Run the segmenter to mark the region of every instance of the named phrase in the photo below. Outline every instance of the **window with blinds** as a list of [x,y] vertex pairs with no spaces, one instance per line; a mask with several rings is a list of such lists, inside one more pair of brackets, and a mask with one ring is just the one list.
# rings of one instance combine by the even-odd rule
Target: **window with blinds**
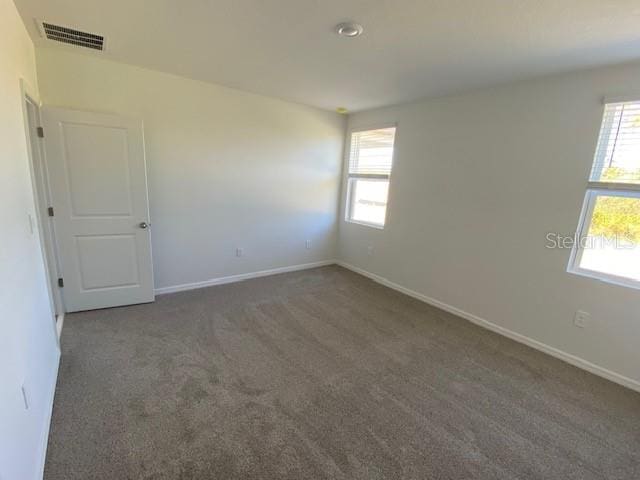
[[640,184],[640,102],[606,104],[604,113],[594,161],[591,176],[591,182],[631,183]]
[[569,265],[569,271],[618,284],[640,288],[640,101],[609,103],[605,105],[599,136],[578,230]]
[[394,144],[396,127],[390,127],[351,132],[348,168],[348,182],[346,216],[346,221],[382,228],[385,223],[389,183],[393,161]]

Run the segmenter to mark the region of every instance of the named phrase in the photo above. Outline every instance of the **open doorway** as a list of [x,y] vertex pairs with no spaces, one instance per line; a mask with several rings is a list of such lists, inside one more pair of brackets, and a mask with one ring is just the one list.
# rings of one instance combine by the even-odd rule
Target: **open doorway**
[[44,156],[51,202],[47,204],[55,209],[52,221],[54,226],[57,257],[61,281],[59,291],[64,301],[65,313],[150,302],[154,301],[154,291],[143,128],[142,120],[111,114],[74,110],[59,107],[43,106],[40,111],[44,134]]
[[57,283],[59,269],[55,233],[52,221],[53,211],[51,207],[49,182],[44,150],[42,142],[42,135],[39,103],[23,81],[22,87],[25,116],[25,125],[34,193],[38,230],[45,264],[45,270],[51,305],[51,309],[54,314],[55,327],[58,338],[60,337],[65,311],[63,299]]

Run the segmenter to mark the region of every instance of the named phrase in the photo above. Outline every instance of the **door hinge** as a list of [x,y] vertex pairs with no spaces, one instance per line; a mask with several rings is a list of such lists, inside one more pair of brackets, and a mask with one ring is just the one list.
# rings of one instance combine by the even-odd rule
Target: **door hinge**
[[58,278],[58,286],[60,287],[64,287],[64,283],[63,278]]
[[39,126],[41,127],[37,127],[37,136],[40,138],[44,138],[44,131],[43,127]]
[[53,207],[48,207],[47,212],[48,210],[48,215],[49,217],[53,217],[54,215],[54,211]]

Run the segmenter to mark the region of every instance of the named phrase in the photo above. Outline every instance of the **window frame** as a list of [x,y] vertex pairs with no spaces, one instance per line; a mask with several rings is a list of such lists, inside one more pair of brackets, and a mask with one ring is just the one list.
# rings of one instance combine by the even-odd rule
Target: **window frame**
[[608,283],[640,290],[640,280],[633,279],[605,272],[587,269],[580,266],[583,257],[584,249],[582,245],[582,239],[587,237],[593,218],[593,214],[596,202],[599,197],[615,196],[625,198],[635,198],[640,199],[640,184],[634,183],[596,181],[592,179],[594,165],[598,160],[597,155],[600,148],[599,142],[604,124],[607,104],[640,102],[640,99],[613,100],[605,99],[603,113],[598,134],[598,141],[589,173],[589,178],[577,229],[574,244],[572,248],[567,269],[569,273],[575,274]]
[[[398,126],[395,122],[352,127],[348,130],[347,145],[345,159],[345,189],[346,191],[344,203],[345,209],[344,221],[348,223],[364,226],[380,230],[384,230],[387,223],[389,211],[389,202],[391,187],[391,175],[393,171],[395,163]],[[352,135],[356,133],[389,128],[394,128],[394,143],[391,161],[391,170],[389,174],[350,174],[349,168],[351,153]],[[359,179],[363,180],[386,181],[388,185],[385,213],[383,224],[380,224],[358,220],[352,218],[354,196],[352,184]]]

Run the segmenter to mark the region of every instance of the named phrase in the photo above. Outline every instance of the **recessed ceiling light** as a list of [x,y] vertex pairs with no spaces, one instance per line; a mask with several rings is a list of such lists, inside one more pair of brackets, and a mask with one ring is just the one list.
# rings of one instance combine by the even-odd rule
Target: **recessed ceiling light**
[[348,109],[344,107],[337,107],[336,110],[336,112],[343,115],[348,113]]
[[349,37],[356,37],[363,33],[363,27],[356,23],[350,22],[345,23],[341,23],[336,26],[336,31],[339,35]]

